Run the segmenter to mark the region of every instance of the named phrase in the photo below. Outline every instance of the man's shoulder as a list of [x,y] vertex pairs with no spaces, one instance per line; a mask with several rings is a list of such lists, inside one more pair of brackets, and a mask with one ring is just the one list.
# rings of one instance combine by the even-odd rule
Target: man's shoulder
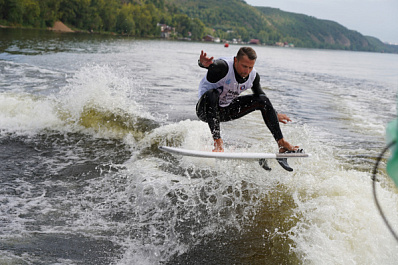
[[227,60],[224,59],[226,58],[217,58],[219,59],[215,59],[213,63],[214,66],[218,68],[228,68],[228,64]]
[[226,76],[229,70],[229,68],[228,63],[224,60],[220,58],[213,61],[213,64],[210,65],[208,69],[207,78],[208,81],[212,83],[216,83],[217,82]]
[[208,71],[222,73],[226,74],[228,72],[229,68],[228,62],[221,58],[220,58],[213,60],[213,64],[210,65],[208,69],[210,70]]

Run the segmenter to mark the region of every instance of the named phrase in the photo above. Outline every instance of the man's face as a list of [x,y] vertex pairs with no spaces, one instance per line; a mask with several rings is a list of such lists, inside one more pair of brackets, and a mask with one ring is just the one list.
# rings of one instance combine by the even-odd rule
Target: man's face
[[250,60],[245,54],[243,57],[238,60],[236,56],[234,59],[234,63],[235,69],[239,75],[243,78],[247,78],[253,69],[255,62],[255,60]]

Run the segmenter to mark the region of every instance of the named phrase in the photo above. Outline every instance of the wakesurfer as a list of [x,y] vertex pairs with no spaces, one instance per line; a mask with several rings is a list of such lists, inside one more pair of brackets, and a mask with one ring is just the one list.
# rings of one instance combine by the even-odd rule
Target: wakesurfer
[[[213,152],[223,152],[223,141],[220,134],[220,122],[224,122],[238,119],[256,110],[260,110],[264,121],[277,143],[279,148],[279,152],[294,152],[298,150],[299,146],[294,146],[284,139],[279,123],[280,122],[285,124],[291,121],[287,115],[276,112],[269,99],[261,88],[259,75],[254,67],[257,57],[256,52],[250,47],[241,47],[235,57],[215,59],[209,56],[202,50],[198,61],[198,65],[203,68],[207,69],[207,74],[201,81],[199,85],[199,100],[196,106],[196,112],[199,119],[208,123],[214,142],[214,147]],[[251,89],[253,93],[241,96],[239,95],[248,89]]]

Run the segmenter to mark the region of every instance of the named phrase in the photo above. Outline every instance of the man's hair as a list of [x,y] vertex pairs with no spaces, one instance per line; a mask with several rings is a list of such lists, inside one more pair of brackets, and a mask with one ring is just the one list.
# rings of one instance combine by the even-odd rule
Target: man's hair
[[256,60],[257,58],[256,52],[250,47],[241,47],[238,52],[236,57],[237,57],[238,61],[239,60],[244,56],[246,55],[250,60]]

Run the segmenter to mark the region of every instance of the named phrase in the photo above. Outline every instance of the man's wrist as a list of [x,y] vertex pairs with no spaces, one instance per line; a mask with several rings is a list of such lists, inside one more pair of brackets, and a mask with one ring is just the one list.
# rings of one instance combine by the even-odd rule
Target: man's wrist
[[202,68],[206,68],[200,61],[200,59],[198,59],[198,65]]

